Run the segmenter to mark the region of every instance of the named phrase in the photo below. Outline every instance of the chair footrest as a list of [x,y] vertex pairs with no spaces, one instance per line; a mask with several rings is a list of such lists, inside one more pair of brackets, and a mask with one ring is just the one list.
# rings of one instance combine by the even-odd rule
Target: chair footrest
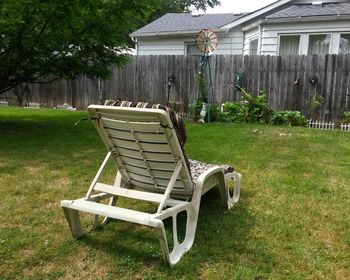
[[95,202],[87,201],[82,199],[80,200],[65,200],[61,201],[61,206],[63,207],[86,212],[93,214],[131,222],[154,227],[159,227],[162,222],[154,218],[154,214],[151,214],[143,212],[128,209],[99,203]]
[[[164,194],[153,193],[123,188],[114,186],[101,183],[96,183],[96,184],[93,190],[96,191],[105,193],[117,196],[120,196],[134,199],[152,202],[158,203],[162,202],[164,198]],[[171,206],[177,205],[182,203],[184,201],[172,199],[167,199],[165,203],[166,205]]]

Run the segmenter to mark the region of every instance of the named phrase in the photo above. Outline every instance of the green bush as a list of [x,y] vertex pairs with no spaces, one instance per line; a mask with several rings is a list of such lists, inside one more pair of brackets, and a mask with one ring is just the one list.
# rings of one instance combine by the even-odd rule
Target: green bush
[[238,102],[225,102],[223,106],[223,112],[220,112],[219,116],[219,120],[225,122],[242,122],[243,120],[242,108],[242,104]]
[[345,124],[350,123],[350,111],[347,111],[343,113],[343,117],[339,118],[335,123],[337,128],[341,128],[340,127],[341,124]]
[[[211,121],[209,122],[211,122],[219,120],[220,113],[220,109],[218,105],[216,104],[208,104],[207,111],[207,113],[205,117],[205,122]],[[202,109],[203,103],[204,102],[200,99],[197,100],[197,101],[191,104],[189,108],[193,121],[197,122],[200,118],[200,114]],[[209,119],[210,117],[210,121]]]
[[[208,104],[207,113],[205,119],[206,122],[211,122],[218,121],[220,118],[220,107],[216,104]],[[209,119],[210,117],[210,121]]]
[[307,120],[305,116],[304,116],[298,111],[277,111],[275,112],[274,112],[272,117],[271,120],[272,124],[279,125],[302,126],[304,126],[307,124]]
[[201,99],[198,99],[198,100],[189,105],[189,111],[192,117],[193,121],[198,121],[200,117],[200,113],[202,108],[203,102]]
[[252,94],[248,93],[243,89],[241,89],[241,93],[242,97],[240,102],[227,102],[224,104],[223,111],[220,115],[220,119],[224,121],[231,122],[267,123],[270,123],[273,114],[273,110],[269,107],[267,99],[267,95],[262,91],[258,96],[254,97]]
[[350,122],[350,111],[347,111],[343,113],[343,115],[345,118],[346,119]]

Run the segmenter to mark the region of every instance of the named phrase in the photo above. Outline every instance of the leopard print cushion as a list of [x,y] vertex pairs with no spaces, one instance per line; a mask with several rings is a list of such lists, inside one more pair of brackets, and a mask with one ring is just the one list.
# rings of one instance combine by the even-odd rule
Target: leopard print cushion
[[[213,167],[218,166],[216,165],[205,163],[198,161],[189,159],[190,168],[193,181],[194,181],[194,183],[198,180],[199,176],[207,170]],[[224,174],[229,173],[234,171],[234,167],[230,165],[219,165],[224,168]]]

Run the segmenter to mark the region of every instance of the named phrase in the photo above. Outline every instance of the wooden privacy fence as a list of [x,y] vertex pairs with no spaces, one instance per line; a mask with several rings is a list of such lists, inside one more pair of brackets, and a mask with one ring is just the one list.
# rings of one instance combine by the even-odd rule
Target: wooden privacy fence
[[[217,55],[210,58],[214,100],[218,103],[237,100],[241,97],[233,89],[238,72],[243,74],[246,89],[255,95],[262,91],[268,93],[269,103],[274,110],[298,110],[308,117],[324,121],[333,121],[340,117],[344,111],[350,111],[350,55],[304,56],[235,56]],[[190,56],[135,56],[129,64],[122,68],[114,68],[112,78],[107,81],[101,81],[97,79],[89,79],[85,77],[72,81],[61,80],[48,84],[29,84],[30,92],[22,96],[23,102],[38,102],[49,107],[53,107],[65,103],[84,110],[90,103],[98,103],[105,99],[114,98],[159,103],[165,103],[169,100],[180,102],[187,108],[189,104],[195,101],[198,95],[197,74],[200,67],[200,57]],[[18,102],[13,92],[0,96],[0,99],[6,99],[11,104]],[[173,82],[168,82],[169,77],[173,78]]]

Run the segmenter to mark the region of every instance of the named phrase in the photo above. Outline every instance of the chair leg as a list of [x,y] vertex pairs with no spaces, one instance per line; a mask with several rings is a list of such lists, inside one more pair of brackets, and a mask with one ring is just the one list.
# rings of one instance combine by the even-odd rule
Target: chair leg
[[[118,197],[116,196],[114,196],[110,198],[109,203],[110,206],[115,206],[118,199]],[[103,220],[99,225],[102,226],[106,225],[107,224],[108,224],[111,219],[110,217],[106,216],[105,216]]]
[[62,207],[66,218],[68,222],[71,232],[74,238],[80,238],[84,233],[81,226],[79,214],[79,211],[77,210],[64,207]]
[[[108,224],[111,219],[107,216],[105,216],[102,222],[100,222],[98,221],[99,217],[98,215],[95,215],[94,223],[93,225],[93,229],[97,228],[104,225]],[[121,176],[119,172],[118,172],[115,179],[114,184],[115,187],[124,187],[124,183]],[[117,196],[112,196],[109,201],[108,205],[111,206],[115,206],[117,202],[118,198]]]
[[189,251],[192,246],[194,242],[195,235],[197,223],[197,219],[198,215],[196,215],[192,209],[187,209],[189,210],[185,210],[187,214],[186,229],[185,237],[182,243],[179,243],[177,225],[177,216],[180,212],[175,214],[171,216],[172,220],[173,240],[173,248],[171,252],[169,252],[169,248],[168,244],[164,224],[161,220],[161,225],[158,229],[158,232],[160,244],[165,261],[171,265],[175,265],[187,251]]
[[[225,174],[225,179],[227,194],[227,206],[229,209],[233,207],[239,200],[240,196],[240,188],[241,174],[236,172],[232,172],[232,173]],[[229,180],[233,180],[234,185],[233,189],[233,193],[231,196],[230,191],[227,182]]]

